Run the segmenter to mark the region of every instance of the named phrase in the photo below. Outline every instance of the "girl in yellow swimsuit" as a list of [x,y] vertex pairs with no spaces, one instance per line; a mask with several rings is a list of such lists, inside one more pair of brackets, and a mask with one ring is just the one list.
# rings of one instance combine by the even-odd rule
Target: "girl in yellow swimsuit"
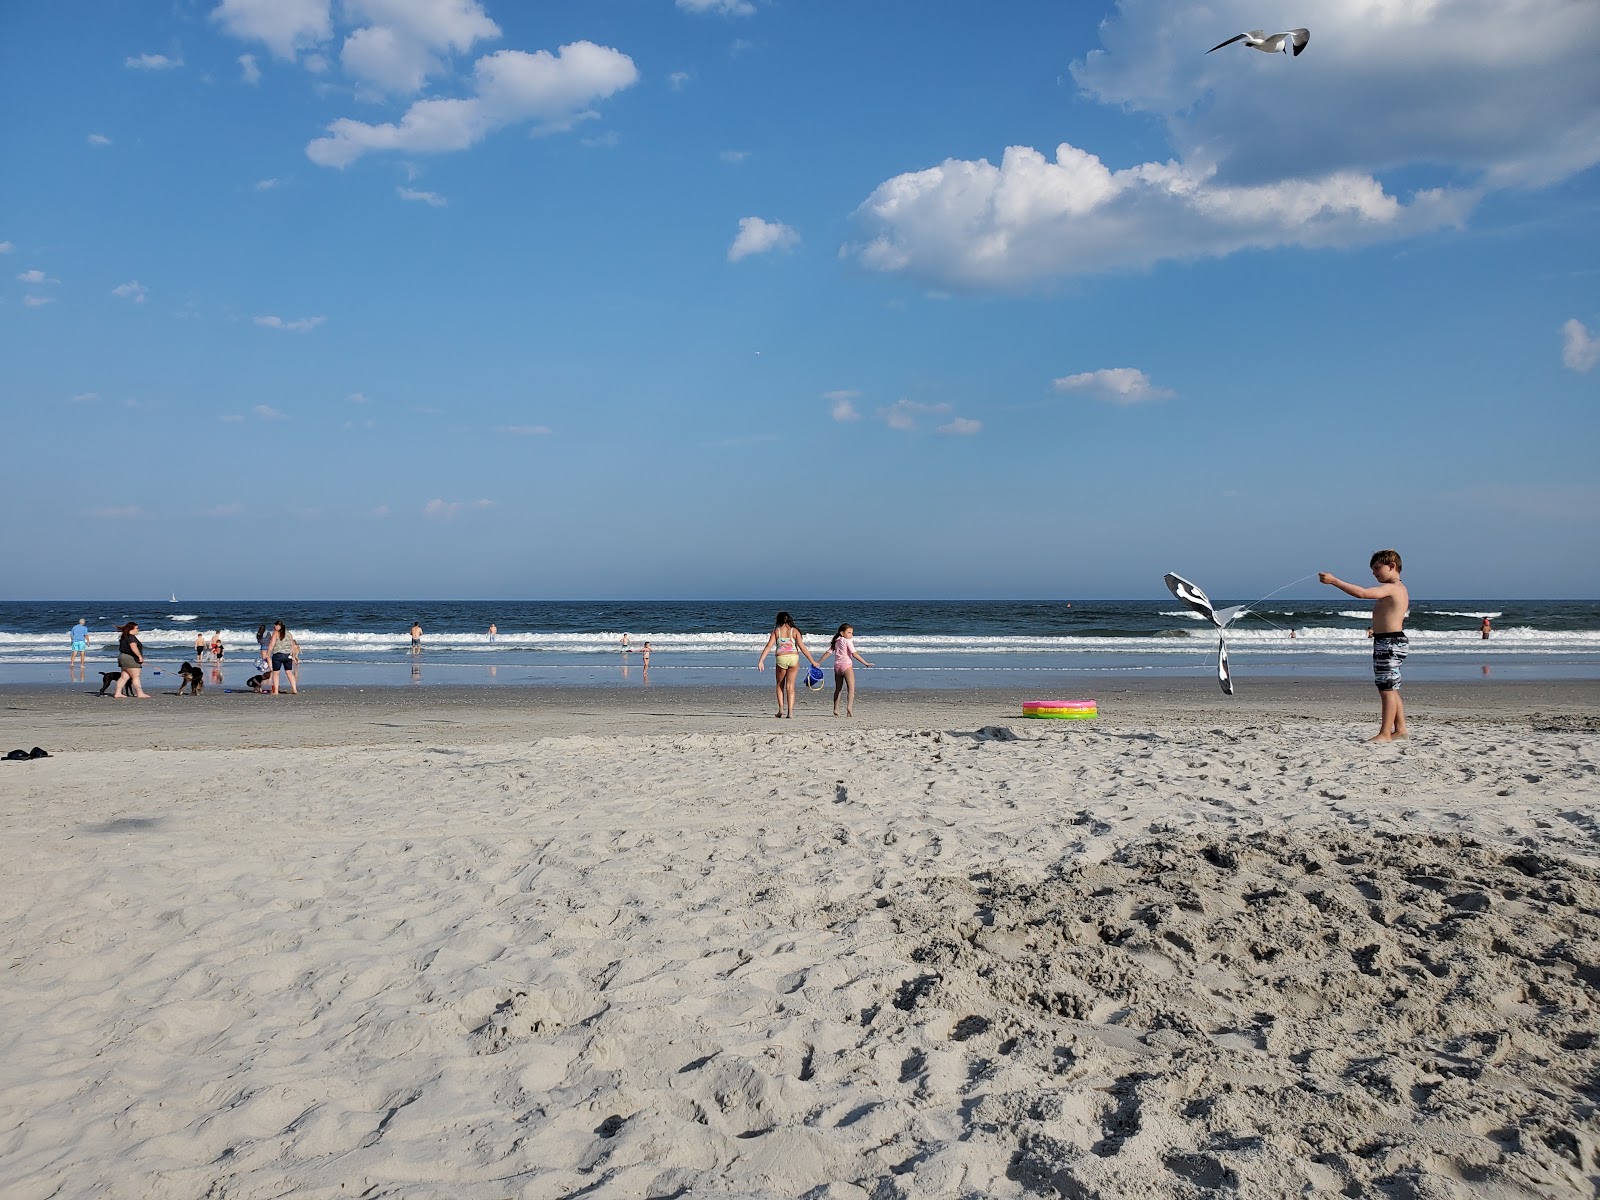
[[804,644],[803,633],[793,625],[789,612],[778,612],[775,619],[775,626],[758,658],[757,671],[763,669],[767,652],[775,650],[776,688],[779,711],[775,715],[779,718],[792,718],[792,714],[799,659],[802,654],[814,667],[819,665]]

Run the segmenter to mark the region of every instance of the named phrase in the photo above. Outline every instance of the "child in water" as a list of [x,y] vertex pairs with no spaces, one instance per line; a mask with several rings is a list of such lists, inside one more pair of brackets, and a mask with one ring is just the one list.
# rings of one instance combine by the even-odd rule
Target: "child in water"
[[834,679],[833,716],[838,717],[838,704],[841,691],[847,689],[846,704],[846,717],[853,716],[853,703],[855,692],[854,663],[869,667],[873,665],[856,651],[853,645],[853,628],[848,622],[841,625],[831,641],[830,648],[823,656],[825,661],[831,654],[834,659]]

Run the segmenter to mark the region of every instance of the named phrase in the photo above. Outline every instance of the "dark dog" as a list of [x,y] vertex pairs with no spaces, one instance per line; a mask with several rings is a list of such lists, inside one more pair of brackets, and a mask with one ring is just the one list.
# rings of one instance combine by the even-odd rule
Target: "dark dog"
[[199,695],[203,690],[203,673],[199,668],[186,661],[181,666],[178,672],[180,684],[177,694],[181,696],[184,692],[184,686],[188,687],[191,695]]
[[119,671],[113,671],[109,672],[101,672],[103,682],[97,695],[103,696],[113,689],[122,672]]
[[270,679],[270,673],[254,675],[246,681],[246,685],[250,690],[259,692],[264,684]]

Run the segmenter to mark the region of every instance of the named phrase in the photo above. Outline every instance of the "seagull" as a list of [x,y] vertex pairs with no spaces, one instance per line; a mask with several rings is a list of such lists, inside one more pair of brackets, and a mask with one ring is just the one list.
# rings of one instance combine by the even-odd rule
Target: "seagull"
[[1297,28],[1290,31],[1268,35],[1264,30],[1254,30],[1239,34],[1215,46],[1207,53],[1242,40],[1248,47],[1267,53],[1288,53],[1292,44],[1292,56],[1298,56],[1305,48],[1309,41],[1309,29]]

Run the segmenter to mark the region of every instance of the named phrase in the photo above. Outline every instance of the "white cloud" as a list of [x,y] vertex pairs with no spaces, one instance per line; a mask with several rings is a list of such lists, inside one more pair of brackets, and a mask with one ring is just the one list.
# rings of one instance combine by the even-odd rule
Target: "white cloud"
[[136,56],[131,56],[125,59],[125,67],[138,70],[159,71],[175,69],[183,66],[183,59],[160,54],[147,53]]
[[86,136],[87,143],[94,146],[108,146],[112,144],[112,139],[100,133],[92,133]]
[[1230,182],[1371,172],[1424,163],[1461,173],[1481,173],[1491,186],[1537,185],[1564,178],[1600,161],[1600,73],[1592,69],[1600,48],[1600,25],[1592,5],[1564,0],[1451,0],[1300,0],[1292,22],[1312,29],[1311,43],[1300,57],[1202,51],[1224,37],[1262,23],[1257,0],[1222,0],[1202,6],[1186,0],[1123,0],[1099,28],[1105,50],[1092,52],[1071,67],[1075,80],[1093,99],[1159,118],[1184,162],[1217,166]]
[[54,297],[43,297],[29,294],[23,297],[23,303],[25,307],[34,308],[45,306],[54,302]]
[[755,13],[755,5],[748,0],[676,0],[678,8],[695,13],[719,13],[731,16],[747,16]]
[[241,81],[248,85],[256,85],[260,83],[261,73],[256,58],[253,54],[245,54],[239,56],[237,60],[241,68]]
[[424,506],[423,515],[431,519],[442,520],[450,520],[454,519],[469,509],[484,509],[494,506],[494,500],[482,499],[471,502],[451,501],[435,498]]
[[1113,173],[1091,154],[1063,142],[1053,162],[1032,147],[1010,146],[1000,162],[949,160],[935,168],[898,176],[879,186],[856,213],[874,235],[868,243],[845,247],[870,269],[904,272],[951,286],[1007,289],[1044,277],[1148,266],[1162,259],[1225,255],[1244,248],[1349,245],[1460,223],[1470,203],[1466,196],[1441,190],[1418,192],[1404,205],[1372,178],[1346,173],[1316,179],[1233,186],[1218,183],[1211,169],[1198,170],[1177,162],[1147,163]]
[[0,254],[11,254],[14,250],[14,244],[8,240],[0,243]]
[[369,402],[369,398],[363,393],[359,392],[355,392],[348,395],[346,398],[348,402],[356,404],[365,404]]
[[[1303,1],[1293,18],[1314,30],[1307,52],[1297,58],[1203,50],[1233,32],[1261,24],[1259,5],[1246,0],[1121,0],[1100,29],[1104,46],[1073,65],[1073,76],[1088,98],[1163,122],[1174,157],[1111,170],[1085,149],[1064,143],[1053,158],[1029,146],[1008,147],[999,164],[955,159],[883,182],[857,211],[869,239],[844,249],[868,267],[969,289],[1015,288],[1034,281],[1285,246],[1332,247],[1391,240],[1462,223],[1486,193],[1500,188],[1544,186],[1600,163],[1600,24],[1591,5],[1562,0]],[[1406,194],[1383,183],[1385,173],[1408,168],[1451,180],[1446,187]]]
[[420,202],[433,207],[445,207],[448,203],[447,199],[435,192],[414,189],[403,186],[396,186],[396,192],[400,198],[410,201]]
[[253,185],[255,190],[259,192],[271,190],[281,186],[282,182],[279,178],[273,177],[259,180]]
[[265,421],[278,421],[288,419],[286,414],[268,405],[260,404],[252,408],[253,414],[259,419]]
[[878,409],[876,415],[891,428],[906,432],[915,431],[918,427],[918,420],[921,415],[941,414],[950,412],[951,407],[948,403],[926,404],[903,398],[889,406]]
[[144,304],[149,289],[134,280],[113,288],[110,293],[120,298],[130,299],[136,304]]
[[253,321],[259,326],[291,332],[304,333],[310,332],[326,321],[326,316],[304,317],[287,321],[275,315],[254,316]]
[[681,91],[694,77],[691,72],[683,71],[674,71],[667,76],[667,82],[670,89],[674,91]]
[[372,509],[370,515],[377,518],[385,518],[389,516],[391,512],[390,506],[386,504],[380,504]]
[[422,89],[429,76],[443,71],[449,66],[444,54],[467,51],[478,41],[500,37],[501,31],[475,0],[346,0],[343,11],[352,19],[371,22],[352,32],[344,41],[340,59],[346,71],[368,87],[389,94],[412,94]]
[[300,51],[312,49],[332,38],[330,0],[222,0],[210,16],[228,33],[243,40],[263,42],[276,57],[293,61]]
[[956,417],[948,423],[937,427],[935,433],[958,436],[970,436],[975,435],[982,430],[982,423],[978,420]]
[[1563,338],[1562,360],[1564,365],[1575,372],[1586,373],[1600,363],[1600,342],[1583,323],[1574,318],[1564,323],[1561,330]]
[[854,405],[854,401],[862,395],[859,391],[848,389],[841,389],[823,393],[823,399],[829,402],[831,419],[840,422],[847,422],[859,420],[861,415]]
[[750,255],[780,250],[789,250],[799,243],[800,237],[797,231],[781,222],[769,222],[757,217],[742,217],[739,222],[739,231],[729,249],[727,256],[729,262],[736,262]]
[[543,425],[507,425],[497,427],[497,432],[521,436],[547,436],[552,434],[551,427]]
[[31,269],[16,275],[19,281],[30,284],[59,284],[59,279],[46,276],[42,270]]
[[1054,380],[1052,385],[1056,391],[1082,393],[1094,398],[1121,405],[1130,405],[1143,402],[1170,399],[1177,395],[1173,390],[1154,386],[1142,370],[1122,367],[1104,369],[1076,374]]
[[397,123],[370,124],[343,117],[328,125],[328,135],[308,143],[306,155],[321,166],[343,167],[369,152],[439,153],[466,149],[504,126],[536,120],[542,132],[560,131],[591,115],[589,105],[637,82],[639,75],[632,59],[616,50],[585,41],[562,46],[556,53],[503,50],[479,58],[474,66],[472,97],[417,100]]

